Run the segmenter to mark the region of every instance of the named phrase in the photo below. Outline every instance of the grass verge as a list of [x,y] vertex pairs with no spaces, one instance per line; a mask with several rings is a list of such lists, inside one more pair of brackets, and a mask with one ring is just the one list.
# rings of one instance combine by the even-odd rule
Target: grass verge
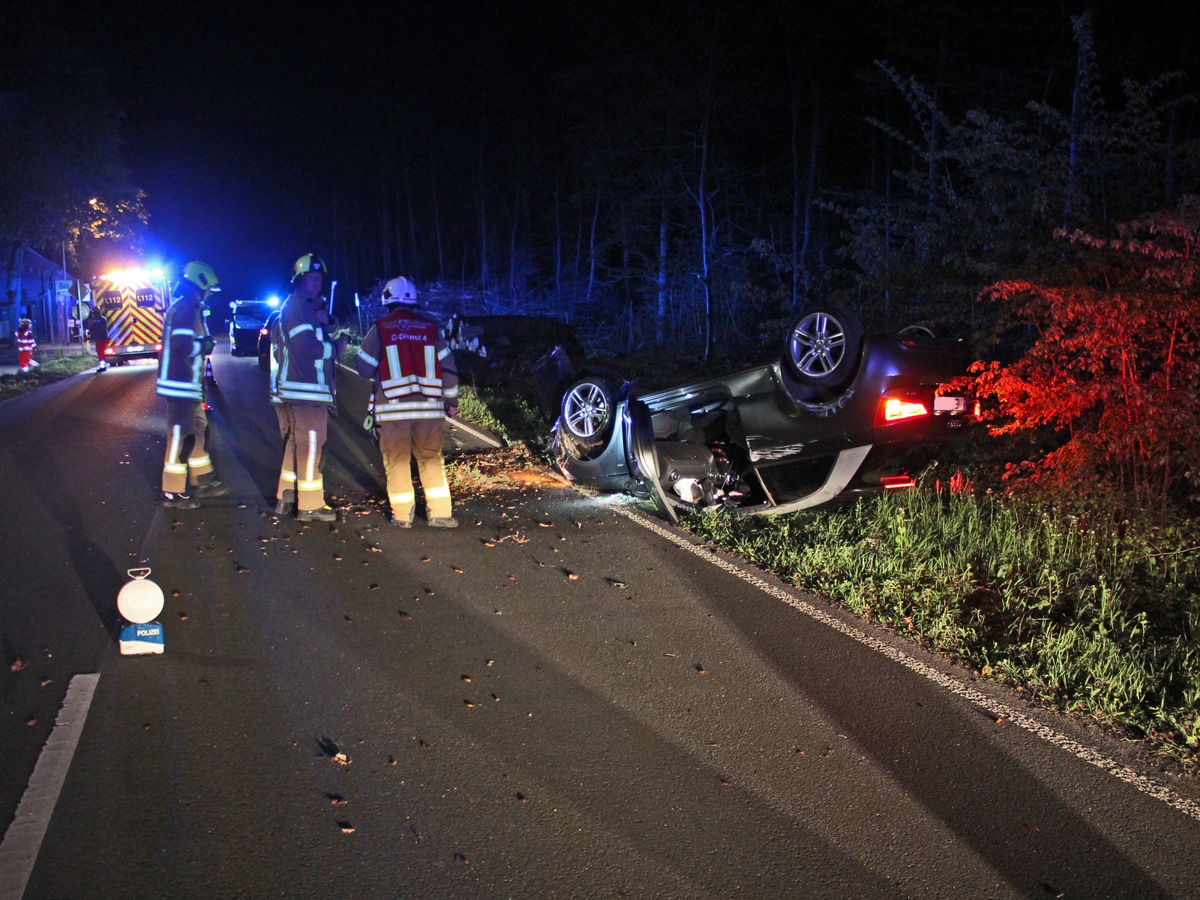
[[0,400],[20,395],[41,385],[51,383],[95,367],[97,363],[96,357],[74,353],[65,353],[60,350],[54,356],[46,358],[35,357],[41,365],[27,373],[0,375]]

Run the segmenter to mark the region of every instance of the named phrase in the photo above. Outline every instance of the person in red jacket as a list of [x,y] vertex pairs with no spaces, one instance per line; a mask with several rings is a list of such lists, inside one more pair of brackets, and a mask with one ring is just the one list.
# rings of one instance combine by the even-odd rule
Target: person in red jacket
[[431,527],[456,527],[443,456],[443,422],[446,415],[453,417],[457,413],[458,379],[454,357],[439,333],[438,324],[415,310],[418,301],[416,287],[408,277],[396,277],[386,284],[382,295],[388,314],[376,322],[365,336],[355,359],[355,370],[374,381],[374,413],[394,525],[408,529],[414,520],[415,496],[410,463],[415,457],[426,502],[426,520]]
[[94,346],[98,359],[98,373],[106,370],[108,366],[106,355],[108,343],[108,325],[106,317],[98,308],[93,307],[85,323],[88,336]]
[[33,353],[37,345],[31,326],[31,320],[23,317],[19,322],[19,326],[16,335],[19,368],[22,373],[27,373],[32,365],[38,365],[32,360]]

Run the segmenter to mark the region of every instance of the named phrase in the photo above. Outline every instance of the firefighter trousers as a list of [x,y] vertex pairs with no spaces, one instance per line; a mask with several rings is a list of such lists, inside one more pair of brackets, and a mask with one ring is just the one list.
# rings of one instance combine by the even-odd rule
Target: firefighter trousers
[[[167,438],[162,479],[162,491],[169,493],[186,493],[189,487],[194,487],[212,480],[214,468],[207,450],[207,418],[202,401],[167,398]],[[192,441],[186,459],[181,458],[189,437]]]
[[307,511],[322,508],[325,504],[322,470],[329,412],[327,404],[312,402],[286,402],[281,405],[285,419],[281,419],[281,430],[285,420],[284,451],[277,491],[277,499],[284,499],[284,491],[295,490],[297,511]]
[[411,462],[415,458],[422,488],[425,495],[427,517],[436,518],[450,517],[452,505],[443,456],[443,418],[378,422],[379,444],[385,469],[387,492],[394,517],[399,521],[412,521],[414,515],[415,493],[412,477]]

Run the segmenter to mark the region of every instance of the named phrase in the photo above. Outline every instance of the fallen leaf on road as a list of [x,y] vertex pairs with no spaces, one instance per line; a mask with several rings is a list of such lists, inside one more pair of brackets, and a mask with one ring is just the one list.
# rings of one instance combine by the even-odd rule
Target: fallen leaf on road
[[579,580],[580,576],[576,573],[569,571],[564,570],[568,580]]
[[460,676],[462,681],[467,683],[471,683],[473,679],[470,675],[465,674]]
[[37,717],[30,717],[25,723],[27,727],[32,727],[37,725],[38,721]]
[[349,802],[341,795],[337,794],[327,794],[327,796],[333,806],[340,806],[345,805]]
[[462,569],[458,567],[452,567],[452,570],[457,574],[463,574],[463,569]]
[[339,822],[338,825],[340,829],[343,834],[351,834],[355,833],[355,828],[347,822]]
[[350,765],[351,761],[349,757],[343,752],[338,752],[331,757],[331,760],[339,765],[346,766]]
[[187,621],[188,617],[187,613],[180,610],[179,617],[181,621]]
[[11,663],[10,667],[11,671],[16,672],[23,671],[26,667],[26,663],[22,659],[18,657]]

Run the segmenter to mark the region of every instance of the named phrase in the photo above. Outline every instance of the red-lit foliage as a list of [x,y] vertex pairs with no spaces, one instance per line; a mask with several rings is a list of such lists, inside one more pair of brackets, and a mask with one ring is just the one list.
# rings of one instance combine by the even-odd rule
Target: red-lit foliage
[[1006,322],[1030,334],[1032,343],[1014,363],[977,362],[972,368],[977,395],[999,401],[985,417],[993,434],[1007,435],[1053,429],[1059,440],[1037,458],[1010,468],[1007,477],[1020,481],[1034,480],[1077,489],[1120,492],[1140,505],[1197,499],[1200,491],[1200,215],[1194,208],[1152,214],[1118,227],[1114,238],[1102,238],[1077,231],[1055,235],[1075,245],[1074,267],[1052,281],[1013,280],[994,283],[980,295],[1008,303]]

